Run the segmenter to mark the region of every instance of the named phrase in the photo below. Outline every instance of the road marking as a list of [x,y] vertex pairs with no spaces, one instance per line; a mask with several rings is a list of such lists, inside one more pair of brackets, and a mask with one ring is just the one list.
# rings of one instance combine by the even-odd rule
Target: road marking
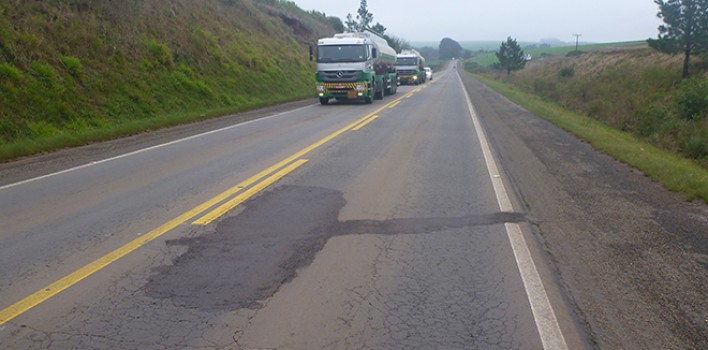
[[316,106],[316,104],[312,104],[289,111],[279,113],[269,116],[244,122],[198,134],[161,144],[141,149],[113,157],[95,161],[60,171],[36,177],[5,185],[0,187],[0,191],[10,188],[41,180],[52,177],[72,172],[100,164],[117,160],[146,152],[168,146],[191,140],[224,131],[247,125],[256,122],[278,117],[288,113]]
[[352,127],[352,131],[357,131],[359,130],[374,120],[378,118],[378,115],[374,115],[361,123],[357,126],[353,128]]
[[[544,349],[551,350],[568,350],[567,345],[535,264],[523,236],[519,224],[506,222],[505,227],[515,258],[531,307],[534,318]],[[469,112],[482,148],[484,157],[501,212],[513,212],[513,207],[504,186],[502,178],[481,124],[469,97],[468,93],[458,72],[457,76],[467,102]]]
[[[250,186],[267,176],[351,129],[380,112],[394,103],[408,96],[404,95],[350,124],[334,132],[314,143],[251,177],[239,184],[227,190],[170,221],[96,260],[0,311],[0,326],[33,308],[130,253],[184,223],[192,219],[245,188]],[[101,161],[106,162],[158,148],[243,125],[240,124],[208,132],[129,153]],[[86,167],[82,166],[0,187],[0,190],[39,180],[48,177],[71,172]],[[284,168],[283,170],[302,165],[301,160]],[[275,117],[286,112],[271,116]]]
[[391,104],[388,108],[392,109],[393,108],[400,104],[401,101],[396,101],[395,103]]
[[207,225],[256,194],[268,187],[270,185],[276,182],[302,165],[309,160],[300,159],[279,171],[230,200],[224,203],[199,219],[193,222],[194,225]]

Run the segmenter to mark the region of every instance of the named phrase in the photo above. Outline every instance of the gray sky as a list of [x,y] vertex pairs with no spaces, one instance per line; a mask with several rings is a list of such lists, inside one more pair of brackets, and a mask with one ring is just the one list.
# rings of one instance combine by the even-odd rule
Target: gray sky
[[[657,37],[657,28],[662,22],[656,16],[659,7],[651,0],[443,0],[428,1],[406,0],[367,0],[368,9],[374,16],[374,23],[379,22],[387,28],[387,33],[411,41],[439,41],[446,36],[458,41],[488,40],[501,41],[510,36],[520,41],[538,42],[543,38],[556,38],[569,42],[575,42],[572,34],[581,33],[580,41],[604,43],[639,40]],[[355,17],[361,0],[292,0],[303,10],[317,10],[331,16],[340,17],[344,23],[348,12]]]

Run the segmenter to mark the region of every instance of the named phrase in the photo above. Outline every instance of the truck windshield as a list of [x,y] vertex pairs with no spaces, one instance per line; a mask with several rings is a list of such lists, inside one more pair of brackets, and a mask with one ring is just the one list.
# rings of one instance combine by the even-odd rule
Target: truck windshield
[[323,63],[334,62],[361,62],[367,60],[367,53],[366,46],[362,45],[323,45],[318,47],[317,62]]
[[398,57],[400,58],[397,58],[397,62],[396,64],[400,66],[408,66],[417,65],[417,58],[413,57],[405,58]]

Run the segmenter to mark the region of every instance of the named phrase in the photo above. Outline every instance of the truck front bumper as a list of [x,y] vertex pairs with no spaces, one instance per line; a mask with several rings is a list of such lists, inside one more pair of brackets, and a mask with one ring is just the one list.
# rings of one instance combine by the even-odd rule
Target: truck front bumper
[[399,80],[401,84],[414,84],[419,83],[419,79],[417,75],[399,75]]
[[354,99],[367,97],[371,97],[371,90],[368,82],[356,82],[352,83],[317,83],[316,88],[317,95],[321,98],[336,98],[340,99],[344,98],[349,99]]

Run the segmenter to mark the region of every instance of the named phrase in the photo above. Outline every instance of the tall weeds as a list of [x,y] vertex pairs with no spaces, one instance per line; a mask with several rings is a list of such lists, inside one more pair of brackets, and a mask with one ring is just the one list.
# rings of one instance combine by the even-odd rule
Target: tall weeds
[[533,65],[525,70],[507,77],[499,77],[525,91],[557,103],[564,107],[596,119],[614,128],[631,133],[659,147],[696,160],[708,168],[708,76],[705,72],[690,80],[682,81],[680,67],[677,58],[646,50],[631,50],[629,51],[587,53],[577,57],[570,57]]

